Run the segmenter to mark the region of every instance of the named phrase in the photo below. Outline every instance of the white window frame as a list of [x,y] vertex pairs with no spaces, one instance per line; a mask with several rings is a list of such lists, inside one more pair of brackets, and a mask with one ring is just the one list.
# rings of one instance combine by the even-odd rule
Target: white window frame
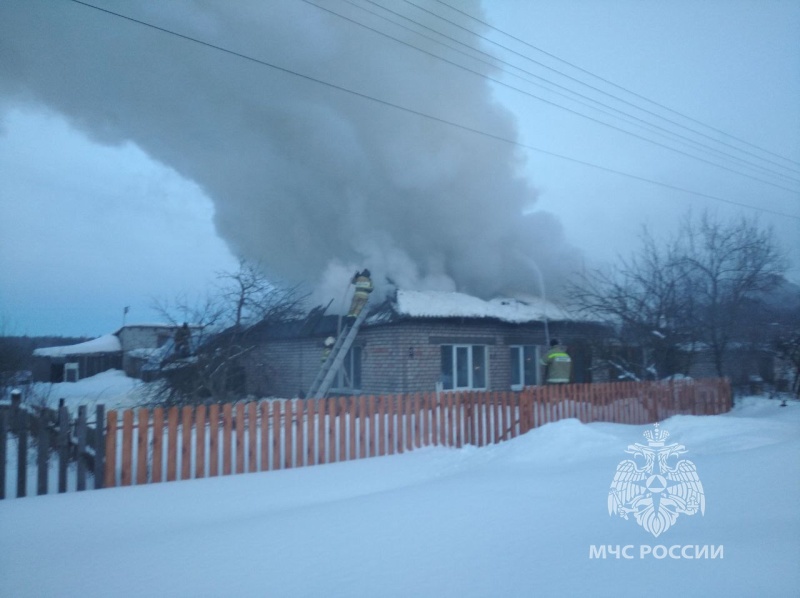
[[[80,368],[78,362],[69,362],[64,364],[64,369],[63,378],[64,382],[78,382],[80,379]],[[70,374],[74,371],[74,378],[73,380]]]
[[[363,371],[362,367],[363,361],[363,350],[361,346],[353,344],[346,354],[341,366],[334,379],[334,388],[339,390],[360,391],[363,383]],[[359,370],[359,383],[356,387],[354,383],[356,362]]]
[[[512,371],[511,390],[521,390],[524,386],[539,385],[542,383],[541,377],[542,373],[540,365],[541,361],[541,346],[537,345],[510,345],[509,349]],[[525,377],[525,348],[534,350],[532,351],[534,362],[534,380],[530,381]],[[516,384],[513,378],[513,367],[515,358],[517,361],[517,365],[521,378]],[[516,350],[516,357],[514,353]]]
[[[486,390],[489,388],[488,349],[488,345],[472,344],[442,344],[442,349],[448,346],[450,355],[450,370],[452,373],[451,387],[443,386],[444,390],[462,391],[469,390]],[[483,356],[484,386],[475,386],[475,369],[474,365],[475,351],[477,348],[481,349]],[[466,367],[467,385],[458,385],[458,356],[460,351],[466,355]],[[440,364],[440,368],[443,370],[444,364]]]

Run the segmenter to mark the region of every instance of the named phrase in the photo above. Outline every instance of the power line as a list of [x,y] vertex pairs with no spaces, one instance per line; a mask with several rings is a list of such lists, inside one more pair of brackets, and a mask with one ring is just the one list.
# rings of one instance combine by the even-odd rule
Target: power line
[[[524,40],[506,32],[442,0],[435,0],[440,4],[446,6],[452,10],[465,16],[472,20],[522,44],[605,83],[687,120],[693,122],[750,147],[800,167],[800,162],[791,159],[751,143],[675,110],[667,106],[628,89],[544,50]],[[762,157],[709,136],[678,123],[673,124],[696,133],[721,144],[728,145],[732,148],[760,159],[765,160]],[[419,9],[427,12],[457,26],[456,24],[407,0],[403,0]],[[589,85],[529,58],[533,62],[574,80],[584,85]],[[625,101],[602,90],[597,90],[620,101]],[[655,113],[651,113],[659,118],[673,122]],[[471,33],[488,41],[492,41],[476,33]],[[471,30],[463,28],[467,31]]]
[[[794,193],[796,189],[786,187],[777,183],[741,172],[640,135],[538,96],[433,53],[327,8],[308,0],[302,1],[354,24],[369,30],[478,76],[543,102],[639,139],[736,174]],[[371,0],[364,0],[388,12],[474,51],[561,89],[621,114],[625,117],[639,122],[648,127],[652,127],[679,138],[677,143],[688,143],[700,146],[699,151],[713,152],[729,159],[737,160],[741,166],[761,170],[800,184],[800,180],[751,162],[707,145],[588,97],[573,90],[527,71],[453,38],[388,8],[382,6]],[[494,68],[495,64],[485,61],[439,41],[367,9],[350,0],[342,0],[349,4],[413,33]],[[549,88],[543,89],[592,109],[614,117],[606,111]],[[542,86],[519,75],[514,75],[534,85]]]
[[271,63],[242,53],[126,15],[79,0],[69,0],[74,3],[146,27],[198,44],[202,46],[306,80],[370,101],[436,122],[450,126],[500,142],[520,147],[588,167],[673,190],[745,208],[799,220],[800,216],[785,213],[691,190],[602,166],[560,154],[457,123],[409,108],[378,98]]

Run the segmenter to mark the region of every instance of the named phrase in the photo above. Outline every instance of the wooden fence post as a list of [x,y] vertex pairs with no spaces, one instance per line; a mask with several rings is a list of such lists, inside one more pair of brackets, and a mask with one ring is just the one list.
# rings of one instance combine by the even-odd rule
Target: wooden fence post
[[129,486],[132,481],[132,449],[133,427],[133,412],[130,408],[123,412],[122,452],[121,473],[121,486]]
[[335,463],[337,459],[336,426],[337,408],[336,410],[337,400],[335,397],[329,398],[328,407],[328,457],[329,463]]
[[116,456],[117,434],[117,412],[114,410],[110,410],[107,415],[107,426],[105,448],[105,462],[103,482],[103,487],[108,488],[112,488],[116,486]]
[[287,399],[285,403],[284,418],[284,460],[285,468],[289,468],[293,467],[292,451],[293,441],[293,431],[294,427],[293,414],[293,403],[291,399]]
[[[257,406],[256,402],[250,402],[247,407],[248,439],[248,463],[247,468],[248,472],[255,472],[258,470],[257,439]],[[202,460],[203,456],[200,439],[202,439],[202,447],[204,450],[205,441],[204,434],[201,433],[201,429],[205,429],[205,409],[200,405],[197,415],[197,437],[198,441],[197,454],[198,460]],[[197,477],[203,477],[203,473],[198,473]],[[197,471],[200,472],[199,466]],[[202,414],[200,409],[203,409]]]
[[389,395],[387,401],[387,449],[389,455],[394,455],[395,451],[395,442],[394,435],[395,423],[394,419],[395,409],[395,395]]
[[359,445],[358,450],[359,454],[359,458],[364,458],[367,456],[366,437],[366,421],[367,417],[366,410],[366,398],[363,394],[357,397],[359,409],[358,413],[359,423],[359,436],[358,441]]
[[181,451],[181,480],[191,479],[191,445],[193,410],[192,406],[184,406],[182,410],[182,419],[181,430],[182,434]]
[[306,405],[307,417],[307,457],[306,461],[307,465],[315,465],[315,453],[314,449],[315,439],[315,409],[316,401],[312,398],[303,399]]
[[439,440],[439,420],[438,416],[442,400],[441,393],[437,391],[434,396],[431,412],[431,420],[432,442],[433,446],[438,446],[440,443],[444,445],[444,439]]
[[167,415],[167,432],[168,436],[167,441],[166,481],[169,482],[177,480],[177,439],[178,417],[178,408],[174,406],[169,408]]
[[326,464],[326,441],[325,426],[327,399],[323,398],[319,398],[317,408],[318,418],[317,422],[318,426],[317,432],[318,436],[318,447],[317,464]]
[[4,409],[0,409],[0,464],[3,464],[0,467],[0,500],[6,499],[6,492],[5,488],[6,484],[6,461],[7,457],[6,450],[6,446],[8,431],[8,411]]
[[386,395],[381,395],[378,399],[378,456],[385,456],[386,452]]
[[461,395],[456,395],[452,397],[455,405],[456,415],[455,421],[456,423],[456,448],[462,448],[464,441],[464,435],[462,427],[463,421],[463,403]]
[[43,409],[39,414],[38,420],[37,453],[37,495],[46,495],[48,492],[48,478],[50,443],[47,412]]
[[96,411],[95,422],[94,445],[95,456],[94,461],[94,485],[95,489],[101,489],[104,487],[105,467],[105,460],[106,456],[105,449],[106,444],[105,419],[105,410],[104,405],[96,405]]
[[[306,426],[305,425],[304,420],[306,409],[306,401],[303,399],[298,399],[296,403],[296,414],[297,419],[296,432],[296,445],[295,464],[297,467],[301,467],[305,465],[305,443],[304,434]],[[341,460],[345,460],[343,456]]]
[[77,447],[77,470],[76,491],[82,491],[86,489],[86,451],[87,429],[87,407],[84,405],[78,407],[78,415],[76,425]]
[[195,446],[195,479],[205,478],[206,462],[206,454],[205,450],[206,442],[206,405],[198,405],[195,412]]
[[367,400],[367,406],[370,432],[369,447],[369,456],[373,457],[377,455],[377,442],[376,425],[377,421],[376,416],[375,399],[374,395],[370,395]]
[[344,461],[348,460],[347,453],[347,399],[344,397],[339,397],[338,402],[339,434],[339,461]]
[[222,435],[223,439],[222,444],[222,475],[230,475],[232,470],[232,448],[231,444],[232,424],[232,407],[230,403],[225,403],[222,407],[223,431]]
[[424,392],[422,396],[422,415],[421,413],[422,421],[421,420],[422,428],[422,438],[423,446],[429,446],[431,443],[431,431],[430,427],[431,419],[431,410],[432,406],[431,395],[429,392]]
[[411,394],[404,395],[405,407],[405,421],[406,423],[405,428],[406,450],[410,451],[413,450],[413,433],[414,435],[412,418],[413,404],[413,398]]
[[455,446],[455,437],[457,424],[455,419],[454,404],[454,398],[451,394],[447,394],[445,398],[446,411],[448,415],[448,428],[447,444],[452,447]]
[[[263,401],[260,406],[260,414],[261,420],[260,424],[261,436],[261,444],[260,467],[261,471],[265,471],[269,470],[269,455],[270,437],[269,435],[270,401]],[[210,475],[216,475],[214,472]],[[298,458],[301,459],[300,455]]]
[[138,414],[137,447],[137,464],[136,485],[147,484],[149,435],[149,410],[145,408],[140,408]]
[[236,463],[235,470],[235,474],[240,474],[245,472],[245,445],[244,441],[245,419],[245,409],[244,403],[240,402],[235,405],[235,459]]
[[27,493],[27,463],[28,441],[28,415],[26,411],[20,408],[15,415],[18,440],[18,458],[17,481],[17,497],[25,497]]
[[500,428],[500,404],[501,400],[500,398],[501,394],[496,391],[493,394],[492,408],[493,416],[493,433],[491,442],[495,444],[499,442],[500,434],[503,432]]
[[281,446],[280,442],[281,436],[281,411],[282,403],[278,400],[274,400],[272,406],[272,450],[273,452],[272,469],[276,470],[280,469],[280,460]]
[[162,407],[156,407],[153,411],[153,435],[152,464],[151,479],[152,483],[160,483],[163,479],[163,445],[164,423],[164,411]]
[[69,444],[70,422],[69,412],[66,407],[62,405],[59,409],[59,419],[58,442],[59,452],[58,479],[58,493],[64,493],[67,491],[67,474],[69,462]]

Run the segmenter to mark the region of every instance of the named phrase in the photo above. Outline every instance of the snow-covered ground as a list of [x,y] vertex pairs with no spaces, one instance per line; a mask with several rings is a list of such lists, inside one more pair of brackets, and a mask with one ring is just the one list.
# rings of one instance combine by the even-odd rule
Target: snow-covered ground
[[644,596],[797,596],[800,585],[800,404],[747,397],[729,414],[711,417],[676,416],[661,423],[673,442],[684,444],[702,482],[706,501],[705,514],[680,515],[675,524],[657,538],[631,520],[609,515],[607,499],[611,481],[628,445],[646,442],[641,434],[651,427],[599,423],[584,425],[573,419],[547,425],[509,442],[484,448],[427,448],[400,455],[276,472],[0,501],[0,596],[184,596],[373,597]]

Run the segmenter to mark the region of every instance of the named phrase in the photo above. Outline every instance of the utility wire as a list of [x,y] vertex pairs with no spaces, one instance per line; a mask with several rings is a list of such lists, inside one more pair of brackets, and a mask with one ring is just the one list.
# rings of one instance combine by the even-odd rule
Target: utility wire
[[[691,149],[718,154],[721,158],[734,160],[746,168],[757,169],[795,183],[800,183],[799,179],[754,163],[694,140],[631,114],[625,112],[525,70],[453,38],[388,8],[382,6],[371,0],[364,0],[390,13],[476,52],[579,97],[620,114],[625,118],[640,122],[640,126],[651,127],[664,132],[649,131],[653,133],[671,135],[679,139],[670,139],[679,143],[699,146]],[[637,134],[548,100],[452,61],[343,15],[309,0],[301,0],[329,13],[452,65],[523,94],[629,135],[742,176],[794,193],[799,192],[794,188],[789,188],[774,182],[733,169]],[[474,56],[389,19],[366,8],[350,0],[342,0],[361,10],[454,51],[495,68],[496,64]],[[532,84],[543,88],[550,92],[612,117],[620,118],[596,106],[543,86],[518,75],[513,75]]]
[[291,70],[239,52],[126,15],[79,0],[69,0],[74,3],[146,27],[198,44],[202,46],[306,80],[373,102],[433,121],[450,126],[497,141],[519,147],[606,172],[688,194],[736,206],[799,220],[800,216],[751,205],[720,197],[695,191],[602,166],[560,154],[457,123],[412,109],[320,79]]
[[[800,167],[800,162],[791,159],[751,143],[682,113],[628,89],[544,50],[524,40],[506,32],[442,0],[435,0],[440,4],[446,6],[452,10],[465,16],[472,20],[528,47],[571,67],[611,86],[687,120],[700,125],[738,142]],[[676,125],[721,144],[728,145],[738,151],[749,154],[759,159],[766,160],[762,157],[707,135],[676,122]],[[589,85],[561,72],[529,58],[525,57],[535,63],[584,85]],[[403,0],[419,9],[434,15],[454,25],[458,25],[407,0]],[[624,102],[625,101],[602,90],[589,86],[604,94]],[[465,28],[464,29],[483,39],[496,43]],[[673,122],[656,113],[651,113],[659,118]],[[790,168],[782,165],[775,164],[784,168]]]

